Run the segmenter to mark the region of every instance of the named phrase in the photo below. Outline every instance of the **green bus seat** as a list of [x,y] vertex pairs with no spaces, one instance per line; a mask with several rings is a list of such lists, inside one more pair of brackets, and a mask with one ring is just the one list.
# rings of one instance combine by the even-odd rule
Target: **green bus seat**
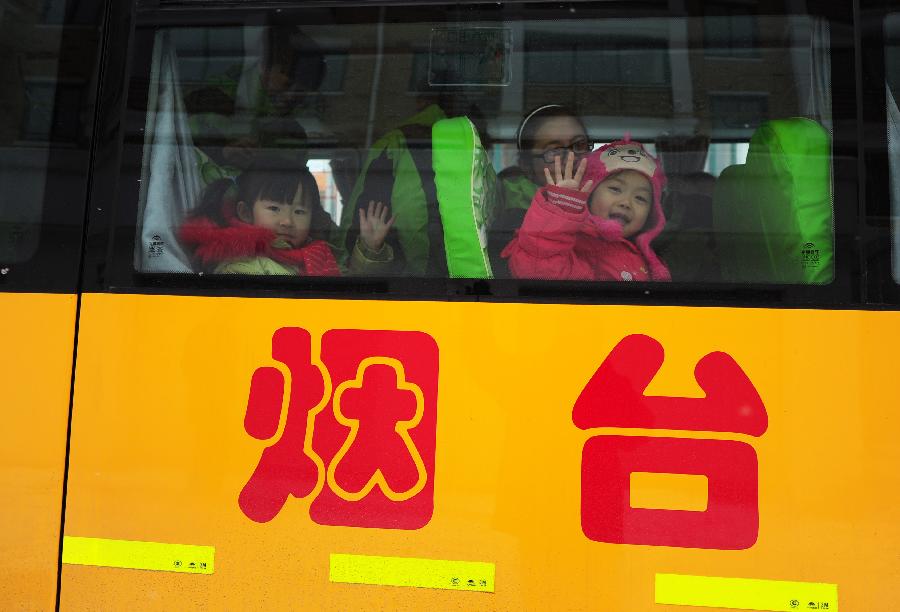
[[751,139],[746,163],[726,168],[718,179],[714,195],[713,222],[723,281],[789,284],[828,284],[833,278],[834,248],[830,137],[821,125],[809,119],[790,118],[766,122],[756,130]]
[[437,121],[432,128],[432,159],[437,197],[443,230],[448,273],[451,278],[493,278],[493,273],[488,253],[488,229],[497,210],[499,198],[496,174],[473,123],[466,116]]

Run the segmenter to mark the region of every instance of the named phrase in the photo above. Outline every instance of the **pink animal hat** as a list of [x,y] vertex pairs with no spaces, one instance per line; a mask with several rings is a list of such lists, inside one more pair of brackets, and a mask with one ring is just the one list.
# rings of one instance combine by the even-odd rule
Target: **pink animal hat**
[[[594,189],[601,182],[613,174],[627,170],[633,170],[646,176],[650,182],[653,190],[653,204],[647,226],[632,239],[650,266],[651,275],[654,280],[669,280],[670,276],[666,267],[656,255],[650,246],[651,242],[661,233],[665,225],[665,219],[661,203],[663,193],[667,180],[665,174],[659,161],[647,152],[641,143],[631,140],[630,135],[626,133],[623,139],[603,146],[588,156],[584,180],[593,180]],[[613,225],[621,231],[620,226],[613,221]],[[614,229],[604,227],[604,232]]]

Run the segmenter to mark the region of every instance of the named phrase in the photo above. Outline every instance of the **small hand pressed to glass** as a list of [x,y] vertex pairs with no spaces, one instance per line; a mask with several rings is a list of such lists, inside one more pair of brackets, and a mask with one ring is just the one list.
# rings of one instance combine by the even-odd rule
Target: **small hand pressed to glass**
[[567,146],[561,146],[547,150],[542,153],[533,155],[533,157],[542,159],[545,163],[550,164],[554,162],[554,159],[561,158],[568,152],[580,156],[586,155],[592,151],[593,144],[589,139],[581,138],[572,142]]
[[578,165],[577,169],[574,169],[574,161],[576,156],[574,152],[569,152],[564,169],[563,170],[560,158],[556,157],[554,161],[554,172],[552,177],[549,168],[545,168],[544,172],[547,184],[568,189],[575,189],[585,193],[590,193],[593,186],[593,180],[588,180],[582,186],[581,182],[584,176],[587,162],[587,158],[582,158]]
[[390,207],[381,202],[369,201],[367,209],[359,208],[360,230],[360,236],[367,248],[375,252],[380,252],[384,245],[387,236],[397,217],[390,216]]

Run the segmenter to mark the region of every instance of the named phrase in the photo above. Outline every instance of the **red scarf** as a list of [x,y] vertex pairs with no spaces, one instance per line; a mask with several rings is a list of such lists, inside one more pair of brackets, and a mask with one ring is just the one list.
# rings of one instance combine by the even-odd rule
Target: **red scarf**
[[340,271],[329,246],[322,240],[309,241],[301,247],[293,248],[277,248],[272,246],[277,238],[273,231],[232,219],[230,226],[221,226],[206,218],[196,218],[187,221],[179,230],[178,234],[181,241],[193,254],[203,269],[211,269],[224,262],[253,257],[267,257],[282,264],[298,267],[299,275],[312,276],[340,276]]

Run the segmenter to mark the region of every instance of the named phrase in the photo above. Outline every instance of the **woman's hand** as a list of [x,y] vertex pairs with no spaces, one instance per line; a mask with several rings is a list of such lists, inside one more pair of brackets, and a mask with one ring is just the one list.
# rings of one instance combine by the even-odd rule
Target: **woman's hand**
[[359,209],[360,227],[360,236],[366,247],[373,252],[378,252],[382,249],[387,235],[394,223],[395,217],[392,216],[388,219],[389,208],[380,202],[369,201],[367,209]]
[[589,193],[593,185],[593,180],[588,180],[583,186],[581,183],[586,169],[587,159],[583,158],[579,164],[573,176],[573,171],[575,155],[571,150],[567,156],[564,172],[561,166],[561,161],[558,156],[554,158],[554,173],[552,177],[549,168],[544,168],[545,177],[547,185],[552,185],[569,189],[577,189],[584,193]]

